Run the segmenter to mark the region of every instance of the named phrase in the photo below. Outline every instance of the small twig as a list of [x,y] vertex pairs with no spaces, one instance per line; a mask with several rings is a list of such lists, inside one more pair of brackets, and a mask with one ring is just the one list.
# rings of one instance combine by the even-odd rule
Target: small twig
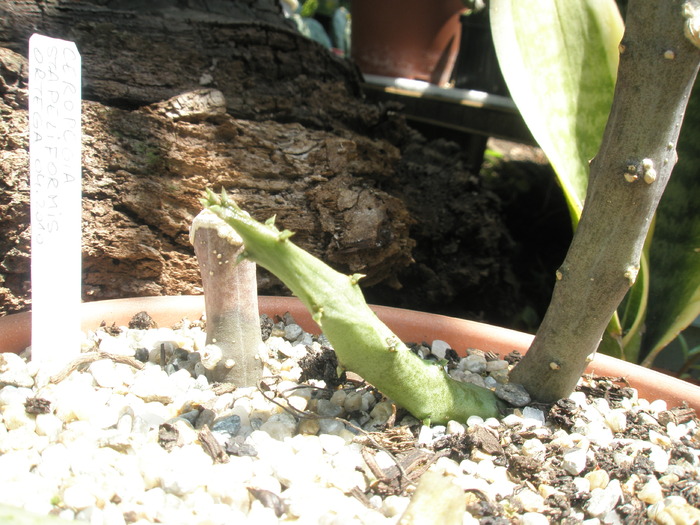
[[105,352],[92,352],[83,354],[72,361],[61,371],[52,376],[49,380],[50,383],[55,384],[60,382],[67,378],[71,373],[77,370],[82,366],[103,359],[109,359],[116,363],[128,365],[140,370],[144,367],[144,363],[132,357],[123,355],[113,354]]

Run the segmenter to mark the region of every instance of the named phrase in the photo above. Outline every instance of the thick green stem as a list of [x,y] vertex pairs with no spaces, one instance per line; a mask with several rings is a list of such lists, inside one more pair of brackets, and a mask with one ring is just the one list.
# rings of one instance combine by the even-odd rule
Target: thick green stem
[[191,238],[199,264],[204,290],[207,321],[207,346],[203,352],[202,361],[206,368],[211,369],[211,379],[218,382],[230,382],[240,386],[255,386],[262,376],[263,366],[259,354],[263,345],[260,328],[257,295],[256,265],[250,261],[237,262],[243,250],[243,242],[227,225],[211,212],[204,210],[194,219],[191,229]]
[[600,150],[591,163],[589,185],[581,220],[565,260],[558,272],[553,297],[542,324],[528,353],[511,374],[511,380],[523,384],[535,399],[551,402],[566,396],[573,390],[588,361],[588,356],[595,352],[608,322],[636,277],[643,245],[654,214],[676,160],[676,145],[685,109],[698,69],[700,50],[685,36],[688,19],[695,11],[683,0],[636,0],[629,3],[626,31],[620,46],[621,54],[614,100]]
[[290,241],[291,232],[277,230],[271,221],[264,225],[254,220],[223,195],[220,200],[210,192],[203,204],[231,226],[244,240],[245,256],[271,271],[303,302],[332,344],[342,366],[357,373],[388,397],[420,419],[435,422],[464,421],[471,415],[490,417],[499,415],[499,403],[492,392],[474,385],[457,382],[448,376],[441,366],[423,360],[409,350],[377,317],[366,303],[358,283],[361,275],[347,276],[334,270]]

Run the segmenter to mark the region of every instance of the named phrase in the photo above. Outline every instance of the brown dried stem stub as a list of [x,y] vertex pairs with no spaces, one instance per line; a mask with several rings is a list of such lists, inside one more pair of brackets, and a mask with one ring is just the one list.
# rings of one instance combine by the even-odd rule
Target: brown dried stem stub
[[263,366],[259,354],[263,346],[260,330],[257,293],[256,264],[243,258],[244,248],[242,241],[233,229],[211,212],[204,210],[193,220],[190,235],[200,267],[204,291],[207,322],[207,345],[201,352],[203,364],[213,381],[234,383],[238,386],[254,386],[261,377]]

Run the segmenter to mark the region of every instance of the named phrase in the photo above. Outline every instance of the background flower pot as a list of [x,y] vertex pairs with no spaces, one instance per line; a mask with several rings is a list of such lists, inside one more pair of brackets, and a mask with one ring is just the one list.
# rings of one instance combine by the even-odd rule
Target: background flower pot
[[[532,340],[532,335],[486,324],[439,315],[381,306],[373,306],[373,311],[403,340],[409,342],[431,342],[436,339],[444,340],[462,354],[466,348],[475,348],[503,355],[514,350],[525,354]],[[134,314],[145,310],[160,326],[170,326],[185,317],[198,320],[204,311],[204,296],[163,296],[101,301],[82,304],[82,326],[85,330],[97,328],[103,320],[109,324],[126,325]],[[639,391],[639,396],[649,400],[664,399],[671,408],[685,401],[700,414],[700,387],[656,371],[604,355],[598,354],[585,371],[601,376],[624,377]],[[30,344],[31,316],[29,312],[0,317],[0,352],[20,352]],[[289,312],[304,330],[318,334],[320,330],[298,298],[261,296],[259,300],[260,312],[273,316]]]
[[461,0],[385,0],[379,1],[353,0],[351,9],[352,19],[352,36],[351,55],[363,73],[393,77],[398,77],[422,80],[442,86],[449,81],[459,48],[461,31],[460,14],[465,10]]

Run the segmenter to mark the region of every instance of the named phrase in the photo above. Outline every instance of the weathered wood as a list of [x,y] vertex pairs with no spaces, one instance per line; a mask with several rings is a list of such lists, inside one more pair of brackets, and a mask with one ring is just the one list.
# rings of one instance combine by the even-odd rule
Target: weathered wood
[[[481,292],[485,281],[501,282],[503,262],[499,258],[503,236],[494,202],[457,160],[460,150],[433,146],[411,130],[387,107],[364,102],[355,66],[296,33],[281,15],[276,0],[206,1],[175,2],[28,0],[0,3],[0,306],[0,314],[24,310],[30,303],[26,59],[28,37],[34,32],[75,41],[83,58],[83,180],[83,300],[150,295],[201,293],[199,271],[187,233],[192,218],[198,213],[200,190],[223,187],[259,220],[276,214],[278,225],[296,232],[294,241],[345,273],[366,273],[365,286],[380,282],[398,283],[400,272],[411,264],[416,239],[424,251],[411,297],[426,307],[423,296],[443,306],[446,293],[455,302],[463,284]],[[281,293],[283,287],[265,273],[259,279],[262,293]],[[483,306],[483,301],[467,291],[463,294]]]

